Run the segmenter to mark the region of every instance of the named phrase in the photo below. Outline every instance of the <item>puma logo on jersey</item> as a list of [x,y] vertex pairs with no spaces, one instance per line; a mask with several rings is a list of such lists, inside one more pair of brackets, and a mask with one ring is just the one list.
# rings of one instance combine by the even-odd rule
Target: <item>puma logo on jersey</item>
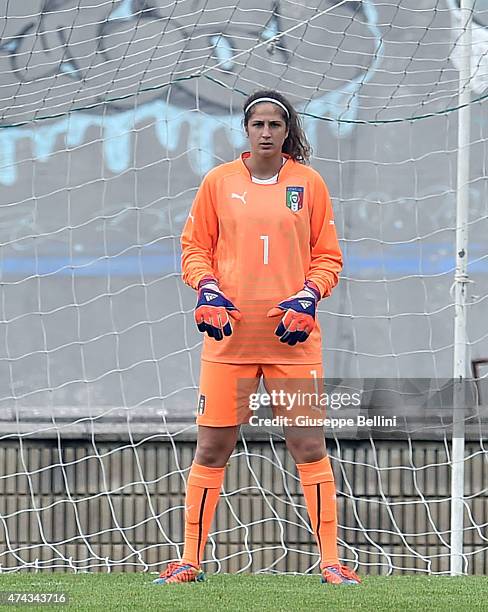
[[242,194],[232,193],[231,196],[232,199],[237,199],[241,200],[243,204],[246,204],[246,199],[247,191]]
[[312,302],[307,300],[298,300],[300,305],[301,305],[304,310],[305,310],[312,305]]
[[217,295],[212,293],[208,293],[204,292],[204,296],[207,302],[211,301],[217,298],[218,297]]

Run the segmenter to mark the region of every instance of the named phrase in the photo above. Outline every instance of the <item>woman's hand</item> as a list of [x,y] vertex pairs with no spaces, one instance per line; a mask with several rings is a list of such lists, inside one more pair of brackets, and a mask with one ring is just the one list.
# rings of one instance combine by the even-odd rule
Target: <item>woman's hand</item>
[[274,333],[280,338],[280,342],[287,343],[292,346],[300,342],[306,342],[315,325],[315,317],[317,304],[319,299],[319,295],[316,291],[305,285],[303,289],[292,296],[281,302],[267,313],[267,317],[274,317],[279,315],[283,315],[281,320]]
[[240,320],[242,316],[240,312],[234,305],[220,290],[215,281],[210,281],[200,285],[198,293],[198,300],[195,309],[195,321],[200,332],[204,333],[218,341],[222,340],[224,336],[228,336],[232,335],[232,328],[231,319]]

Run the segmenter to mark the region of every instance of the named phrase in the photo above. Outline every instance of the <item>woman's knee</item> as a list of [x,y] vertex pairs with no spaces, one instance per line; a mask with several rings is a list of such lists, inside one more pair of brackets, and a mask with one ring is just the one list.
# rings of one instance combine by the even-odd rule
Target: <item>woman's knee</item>
[[227,462],[235,447],[238,433],[238,429],[232,428],[204,428],[200,427],[199,429],[195,459],[196,463],[209,467],[223,467]]
[[325,439],[321,437],[311,437],[296,435],[298,436],[290,436],[286,437],[286,443],[288,449],[296,463],[310,463],[322,459],[326,453]]
[[197,449],[194,460],[200,465],[208,467],[224,467],[226,464],[232,452],[232,449],[225,448],[219,449],[214,446],[200,445]]

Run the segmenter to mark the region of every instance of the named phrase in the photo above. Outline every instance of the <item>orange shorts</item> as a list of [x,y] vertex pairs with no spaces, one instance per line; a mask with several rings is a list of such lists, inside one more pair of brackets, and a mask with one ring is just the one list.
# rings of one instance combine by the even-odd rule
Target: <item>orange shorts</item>
[[[274,416],[285,416],[290,419],[298,415],[310,415],[317,416],[324,413],[314,400],[321,391],[323,372],[322,363],[310,364],[230,364],[202,360],[201,365],[200,383],[196,423],[200,425],[215,427],[224,427],[247,423],[260,404],[270,406]],[[262,376],[267,398],[257,391]]]

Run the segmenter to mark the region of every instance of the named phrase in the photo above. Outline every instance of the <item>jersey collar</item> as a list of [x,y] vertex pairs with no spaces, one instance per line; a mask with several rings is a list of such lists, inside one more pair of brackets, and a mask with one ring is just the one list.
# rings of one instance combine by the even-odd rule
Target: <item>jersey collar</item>
[[[281,179],[285,177],[289,172],[291,168],[295,163],[289,154],[283,153],[282,152],[282,156],[286,158],[286,160],[279,170],[278,174],[278,178],[277,182],[279,183]],[[252,181],[251,173],[245,164],[243,160],[250,157],[251,153],[248,151],[242,153],[239,159],[241,172],[243,172],[248,179]]]

